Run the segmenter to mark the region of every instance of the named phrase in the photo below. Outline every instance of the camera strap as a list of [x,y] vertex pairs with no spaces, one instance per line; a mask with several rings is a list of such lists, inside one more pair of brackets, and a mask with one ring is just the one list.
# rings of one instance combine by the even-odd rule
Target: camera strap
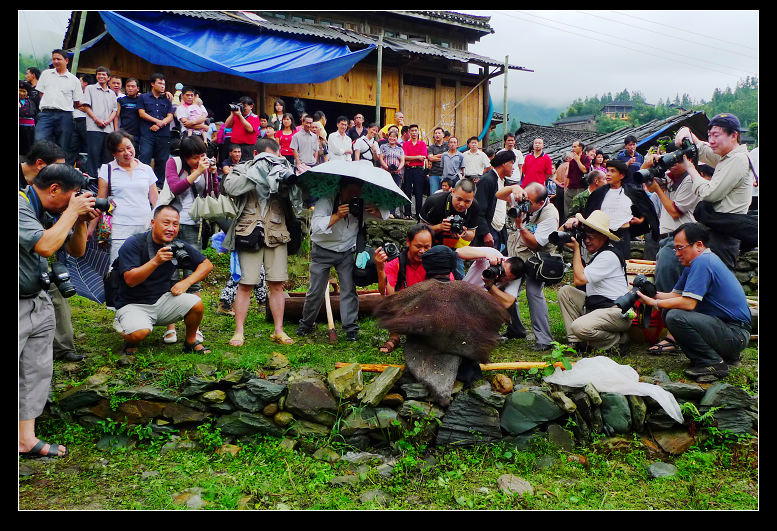
[[397,282],[395,288],[397,291],[402,289],[407,288],[406,273],[406,269],[408,260],[407,249],[403,249],[399,256],[399,262]]

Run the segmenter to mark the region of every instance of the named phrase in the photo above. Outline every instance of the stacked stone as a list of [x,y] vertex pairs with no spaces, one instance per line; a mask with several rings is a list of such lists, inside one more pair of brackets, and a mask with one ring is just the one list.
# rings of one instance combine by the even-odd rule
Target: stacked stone
[[417,222],[410,220],[391,219],[382,221],[370,220],[365,222],[367,230],[367,243],[374,248],[381,246],[387,241],[397,244],[400,248],[406,244],[407,236],[407,230]]

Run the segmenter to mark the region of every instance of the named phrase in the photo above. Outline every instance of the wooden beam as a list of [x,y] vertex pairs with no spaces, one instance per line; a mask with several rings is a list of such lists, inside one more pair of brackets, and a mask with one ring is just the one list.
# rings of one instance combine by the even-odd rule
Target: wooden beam
[[[541,369],[548,367],[548,363],[540,362],[518,361],[520,362],[503,362],[499,363],[479,364],[482,371],[498,370],[529,370],[534,368]],[[361,370],[365,372],[382,372],[390,367],[394,367],[404,369],[406,365],[390,364],[360,364]],[[342,368],[351,364],[346,362],[335,362],[335,368]],[[552,365],[563,369],[563,363],[557,362]]]

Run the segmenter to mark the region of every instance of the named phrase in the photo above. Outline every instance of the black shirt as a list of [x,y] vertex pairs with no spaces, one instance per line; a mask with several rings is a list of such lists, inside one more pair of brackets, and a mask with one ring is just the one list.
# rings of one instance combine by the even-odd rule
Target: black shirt
[[[171,261],[165,262],[154,270],[145,281],[134,287],[129,287],[124,280],[124,273],[130,270],[141,266],[152,258],[149,253],[147,236],[150,232],[145,232],[134,235],[127,239],[120,249],[118,257],[119,263],[120,281],[118,293],[116,297],[115,306],[118,309],[128,304],[153,304],[174,285],[172,277],[176,267]],[[199,250],[186,242],[182,242],[191,259],[191,269],[193,270],[206,259]],[[155,253],[164,246],[151,241],[151,247]]]
[[[433,194],[426,199],[421,208],[420,214],[421,220],[431,225],[437,225],[450,216],[459,214],[463,219],[463,224],[469,230],[478,227],[478,220],[479,206],[475,199],[465,212],[460,212],[456,211],[452,204],[452,196],[453,192],[441,192]],[[444,233],[437,231],[433,238],[433,245],[441,244],[452,247],[459,238],[450,238],[448,233]]]
[[134,97],[124,96],[117,101],[120,106],[120,114],[119,116],[120,128],[126,131],[137,138],[140,134],[140,127],[141,123],[138,111],[138,106],[139,96]]
[[[448,142],[444,142],[439,146],[434,143],[428,145],[427,147],[429,155],[440,155],[448,150]],[[443,171],[442,162],[443,161],[431,162],[430,175],[441,176]]]

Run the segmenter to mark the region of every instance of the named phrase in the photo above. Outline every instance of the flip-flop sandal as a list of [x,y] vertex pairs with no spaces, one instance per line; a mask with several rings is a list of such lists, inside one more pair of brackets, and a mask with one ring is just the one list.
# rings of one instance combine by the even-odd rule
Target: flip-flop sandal
[[[183,353],[191,353],[193,352],[199,354],[209,354],[213,351],[203,345],[201,341],[196,341],[192,344],[187,344],[184,340]],[[200,349],[195,349],[198,345],[202,345],[204,347]]]
[[673,339],[665,338],[660,342],[647,349],[648,354],[655,355],[663,355],[668,354],[675,355],[681,353],[681,347]]
[[245,337],[244,339],[244,334],[234,334],[232,338],[230,339],[229,344],[232,346],[238,347],[243,345],[244,343]]
[[270,339],[274,342],[280,344],[289,345],[294,344],[294,340],[290,337],[284,332],[280,334],[271,334]]
[[379,349],[379,353],[390,353],[400,344],[400,339],[388,339]]
[[[59,455],[58,448],[62,445],[56,444],[51,444],[40,439],[28,452],[20,452],[19,455],[23,457],[35,458],[48,457],[63,457],[68,455],[69,451],[66,449],[64,455]],[[50,447],[46,453],[41,453],[41,451],[48,443]]]
[[172,329],[173,330],[168,330],[164,333],[163,338],[163,342],[167,344],[173,344],[177,342],[177,334],[176,330]]

